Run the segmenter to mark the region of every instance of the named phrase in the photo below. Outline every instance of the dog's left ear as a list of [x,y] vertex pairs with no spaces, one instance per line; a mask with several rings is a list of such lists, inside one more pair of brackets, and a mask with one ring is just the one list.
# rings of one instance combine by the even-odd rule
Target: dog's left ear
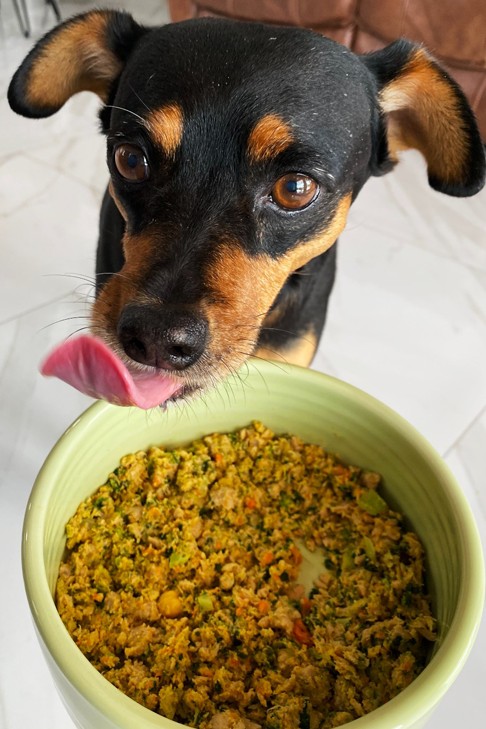
[[106,102],[112,85],[119,75],[127,58],[138,40],[147,30],[136,23],[129,13],[108,10],[90,12],[76,16],[56,27],[36,44],[14,75],[8,90],[8,98],[11,108],[21,115],[32,118],[48,117],[58,111],[71,96],[78,92],[88,90],[96,93]]
[[429,183],[436,190],[455,196],[467,196],[476,194],[484,185],[486,169],[485,153],[474,115],[461,89],[427,52],[424,48],[405,40],[398,40],[380,51],[362,56],[361,59],[373,74],[378,84],[378,101],[386,126],[386,143],[378,153],[376,173],[380,174],[388,169],[391,161],[396,163],[398,151],[412,148],[419,150],[427,162]]

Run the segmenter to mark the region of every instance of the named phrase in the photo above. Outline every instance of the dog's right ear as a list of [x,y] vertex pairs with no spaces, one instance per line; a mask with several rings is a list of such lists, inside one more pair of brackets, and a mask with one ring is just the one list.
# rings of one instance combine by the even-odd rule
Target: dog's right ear
[[71,96],[81,91],[89,90],[97,94],[106,103],[113,84],[118,77],[128,57],[139,39],[148,29],[138,25],[127,12],[100,10],[78,15],[56,27],[38,42],[23,62],[13,77],[8,90],[8,98],[11,108],[21,115],[32,118],[48,117],[58,111]]

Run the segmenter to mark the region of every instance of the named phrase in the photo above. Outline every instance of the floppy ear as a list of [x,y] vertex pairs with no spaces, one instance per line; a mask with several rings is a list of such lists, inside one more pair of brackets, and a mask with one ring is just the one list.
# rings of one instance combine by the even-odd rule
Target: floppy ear
[[128,13],[115,11],[93,11],[74,17],[55,28],[38,42],[15,73],[8,90],[8,98],[11,108],[21,115],[33,118],[47,117],[58,111],[71,96],[78,92],[88,90],[96,93],[106,102],[112,85],[119,75],[129,54],[137,41],[147,30],[138,25]]
[[405,40],[398,40],[380,51],[360,57],[378,82],[378,101],[385,121],[388,152],[378,162],[378,170],[385,171],[387,163],[396,162],[398,152],[411,148],[419,150],[427,162],[429,184],[436,190],[455,196],[467,196],[475,194],[483,187],[485,180],[485,153],[474,115],[461,89],[427,52],[424,48]]

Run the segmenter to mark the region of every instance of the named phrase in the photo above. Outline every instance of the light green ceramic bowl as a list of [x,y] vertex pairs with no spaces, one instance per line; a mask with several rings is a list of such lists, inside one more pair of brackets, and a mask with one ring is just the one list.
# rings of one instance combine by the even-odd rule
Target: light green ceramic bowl
[[406,515],[426,547],[431,591],[440,627],[440,637],[431,660],[420,676],[401,694],[372,713],[344,726],[359,729],[405,729],[422,727],[463,666],[477,633],[484,599],[484,570],[480,541],[473,517],[459,486],[439,456],[416,430],[390,409],[368,395],[340,381],[309,370],[266,363],[251,363],[246,371],[198,401],[163,412],[118,408],[98,401],[75,422],[53,448],[35,482],[25,518],[23,545],[23,564],[25,584],[39,639],[59,692],[76,725],[82,729],[174,729],[182,725],[156,715],[119,692],[93,668],[68,635],[55,608],[52,596],[64,544],[64,525],[80,503],[102,483],[122,455],[157,443],[172,447],[213,431],[229,431],[258,418],[277,432],[291,432],[336,452],[345,460],[380,472],[384,477],[384,490],[388,501]]

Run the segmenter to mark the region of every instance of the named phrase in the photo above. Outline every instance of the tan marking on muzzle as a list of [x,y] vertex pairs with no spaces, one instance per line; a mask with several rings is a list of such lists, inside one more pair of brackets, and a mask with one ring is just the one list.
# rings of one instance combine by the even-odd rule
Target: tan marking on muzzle
[[93,330],[106,332],[110,337],[115,338],[118,320],[124,307],[129,303],[150,303],[142,292],[143,281],[150,271],[156,245],[156,237],[147,233],[143,234],[131,235],[126,233],[123,238],[123,247],[125,263],[120,272],[112,276],[103,287],[93,306],[91,318]]
[[314,332],[310,330],[296,340],[292,346],[278,349],[271,349],[264,347],[258,347],[255,351],[254,355],[263,359],[275,361],[307,367],[312,363],[317,347],[317,338]]
[[291,127],[286,121],[276,114],[268,114],[259,120],[253,128],[249,136],[247,144],[248,154],[252,162],[264,162],[275,157],[286,149],[294,141],[294,137]]
[[312,238],[299,244],[293,248],[283,256],[286,260],[290,272],[295,271],[317,256],[323,253],[330,248],[337,239],[345,227],[347,216],[352,200],[352,196],[350,192],[340,200],[337,206],[332,218],[325,228]]
[[264,254],[253,256],[247,255],[238,244],[229,242],[220,247],[217,260],[213,265],[207,275],[207,283],[213,294],[209,302],[202,307],[209,324],[210,340],[209,348],[211,356],[219,361],[222,373],[237,369],[252,353],[265,315],[286,278],[285,270],[279,262]]
[[146,116],[146,125],[156,145],[160,147],[169,158],[174,156],[182,141],[184,121],[183,111],[179,104],[174,103],[170,103],[160,109],[152,111]]
[[[250,256],[237,244],[229,242],[221,246],[218,258],[207,275],[208,286],[215,294],[215,301],[205,306],[205,314],[210,324],[211,351],[214,355],[223,354],[225,367],[238,367],[252,352],[258,339],[260,329],[273,302],[290,274],[316,256],[328,249],[335,241],[345,226],[347,212],[351,203],[351,194],[341,199],[331,220],[323,231],[310,240],[299,244],[287,253],[276,259],[264,254]],[[304,363],[310,359],[312,346],[305,350],[304,343],[295,354],[295,362]]]

